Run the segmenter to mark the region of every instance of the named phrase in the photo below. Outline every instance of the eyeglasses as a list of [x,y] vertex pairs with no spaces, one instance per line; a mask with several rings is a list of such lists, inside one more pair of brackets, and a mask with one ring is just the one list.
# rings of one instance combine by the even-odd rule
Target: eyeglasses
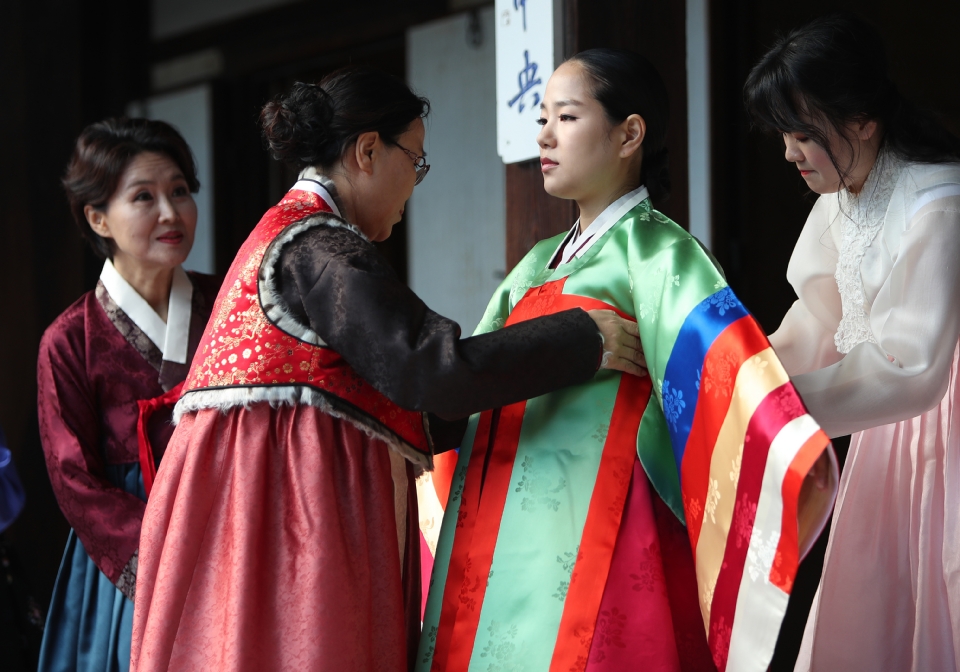
[[425,156],[421,156],[412,151],[405,148],[398,143],[393,143],[400,149],[413,159],[416,170],[416,175],[415,186],[421,183],[430,169],[430,165],[426,161]]

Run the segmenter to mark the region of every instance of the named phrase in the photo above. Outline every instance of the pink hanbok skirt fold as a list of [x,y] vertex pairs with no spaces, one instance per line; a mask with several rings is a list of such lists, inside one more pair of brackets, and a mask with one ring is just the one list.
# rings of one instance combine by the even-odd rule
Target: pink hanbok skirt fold
[[282,406],[276,409],[264,403],[222,412],[211,409],[184,416],[167,449],[147,507],[141,535],[131,669],[135,672],[174,670],[186,672],[351,670],[393,672],[406,669],[415,655],[419,628],[420,592],[419,549],[415,489],[408,464],[408,511],[404,560],[402,572],[389,447],[350,424],[309,406]]
[[621,672],[625,670],[642,670],[646,672],[715,672],[698,603],[695,568],[686,530],[652,489],[640,462],[636,459],[626,505],[615,547],[586,667],[586,672]]
[[955,403],[960,349],[955,354],[945,395],[939,405],[917,417],[854,434],[842,475],[821,580],[805,630],[796,670],[800,672],[952,672],[960,670],[960,410]]

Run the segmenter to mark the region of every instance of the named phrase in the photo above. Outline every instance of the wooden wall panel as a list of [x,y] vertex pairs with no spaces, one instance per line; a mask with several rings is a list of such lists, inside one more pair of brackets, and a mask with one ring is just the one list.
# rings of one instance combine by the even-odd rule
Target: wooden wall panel
[[538,160],[506,165],[506,207],[507,213],[506,266],[508,273],[538,241],[555,235],[570,228],[578,215],[576,204],[572,201],[560,199],[549,195],[543,190],[543,179]]

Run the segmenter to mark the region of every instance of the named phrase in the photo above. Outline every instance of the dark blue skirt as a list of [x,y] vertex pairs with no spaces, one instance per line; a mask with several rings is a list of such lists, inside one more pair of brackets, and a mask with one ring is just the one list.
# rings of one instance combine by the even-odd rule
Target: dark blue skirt
[[[129,669],[134,605],[98,568],[90,558],[76,534],[71,529],[49,608],[40,655],[39,672],[125,672]],[[111,482],[125,491],[146,500],[139,464],[107,465],[108,477]]]

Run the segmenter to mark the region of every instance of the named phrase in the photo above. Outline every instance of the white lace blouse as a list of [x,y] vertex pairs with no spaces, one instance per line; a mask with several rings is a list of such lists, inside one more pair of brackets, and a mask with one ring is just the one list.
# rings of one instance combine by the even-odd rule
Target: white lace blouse
[[770,340],[812,414],[832,437],[916,417],[936,405],[945,394],[950,368],[960,333],[960,164],[910,164],[889,153],[882,154],[858,197],[846,191],[820,196],[808,217],[789,264],[787,278],[799,296]]

